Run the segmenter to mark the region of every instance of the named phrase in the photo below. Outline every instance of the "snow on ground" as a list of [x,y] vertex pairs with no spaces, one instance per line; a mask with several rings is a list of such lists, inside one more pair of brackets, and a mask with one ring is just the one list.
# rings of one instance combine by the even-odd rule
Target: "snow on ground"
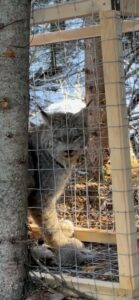
[[[31,81],[30,90],[30,106],[31,122],[38,124],[41,122],[37,107],[37,105],[41,106],[43,110],[49,113],[56,112],[67,112],[76,113],[85,107],[84,98],[85,100],[85,77],[84,66],[85,62],[84,43],[83,41],[76,41],[63,44],[59,44],[56,57],[57,61],[57,66],[60,67],[60,73],[56,73],[55,75],[51,76],[48,75],[47,72],[51,66],[51,50],[49,46],[38,47],[35,49],[31,49],[31,57],[33,54],[33,59],[30,68],[30,77]],[[39,73],[40,68],[46,75],[41,79],[37,79],[40,80],[39,83],[36,80],[36,74]]]

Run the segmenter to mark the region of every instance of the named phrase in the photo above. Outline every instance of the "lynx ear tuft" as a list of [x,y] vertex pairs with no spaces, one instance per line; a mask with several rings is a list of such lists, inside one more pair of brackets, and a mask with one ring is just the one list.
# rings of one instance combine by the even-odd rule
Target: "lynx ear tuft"
[[92,98],[87,102],[86,100],[87,104],[86,102],[86,108],[89,107],[93,100],[93,98]]
[[41,114],[43,121],[45,124],[50,125],[51,123],[51,115],[47,113],[43,110],[42,109],[38,104],[37,106]]

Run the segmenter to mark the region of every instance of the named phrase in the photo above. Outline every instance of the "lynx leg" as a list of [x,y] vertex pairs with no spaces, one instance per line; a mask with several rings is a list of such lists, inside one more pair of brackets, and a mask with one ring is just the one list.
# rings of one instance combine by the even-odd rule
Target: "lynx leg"
[[30,205],[29,211],[30,219],[32,220],[32,224],[34,224],[35,232],[33,232],[32,236],[37,238],[42,237],[44,238],[45,242],[51,245],[52,246],[56,246],[64,245],[68,243],[68,238],[72,236],[74,231],[74,227],[72,223],[72,222],[66,220],[59,222],[57,215],[55,201],[55,199],[47,196],[47,199],[45,196],[42,200],[42,208],[41,210],[41,205],[39,197],[29,197],[29,207]]
[[[48,207],[43,210],[43,214],[41,219],[41,210],[37,209],[30,209],[31,215],[33,219],[42,230],[42,235],[46,243],[55,248],[51,254],[52,259],[56,258],[57,263],[61,263],[64,266],[71,266],[77,264],[81,264],[87,262],[92,262],[93,257],[93,253],[85,249],[83,243],[78,240],[74,238],[69,237],[73,232],[74,228],[72,222],[65,220],[62,222],[58,221],[57,213],[55,207]],[[41,246],[37,246],[33,247],[32,252],[34,256],[34,250],[36,256],[37,254],[37,259],[43,258],[47,261],[49,258],[47,246],[43,245]],[[64,234],[63,231],[61,231],[64,230]],[[70,227],[70,232],[69,230]]]
[[[59,222],[57,216],[56,210],[52,210],[51,213],[49,209],[49,217],[47,213],[44,217],[45,229],[47,228],[46,237],[48,238],[49,236],[49,244],[55,248],[54,253],[55,251],[56,259],[57,263],[62,265],[63,266],[72,266],[77,264],[80,265],[86,263],[91,263],[93,260],[94,254],[90,251],[85,248],[82,242],[75,238],[72,238],[68,236],[74,231],[74,227],[72,223],[72,222],[69,221]],[[64,229],[64,234],[62,230],[62,229]],[[70,229],[72,231],[69,231],[69,227]]]
[[[60,247],[69,244],[75,244],[75,239],[77,244],[81,247],[82,245],[82,243],[76,239],[69,238],[69,235],[72,235],[73,231],[73,227],[71,222],[68,223],[71,225],[66,227],[65,232],[67,231],[68,233],[65,235],[62,229],[62,224],[59,222],[56,209],[56,201],[57,199],[52,197],[49,198],[47,194],[47,198],[46,200],[44,196],[43,203],[43,213],[42,218],[43,228],[43,232],[46,240],[50,246],[55,247]],[[68,227],[71,228],[70,230],[70,234],[68,231]]]
[[58,220],[56,212],[49,208],[41,210],[41,209],[34,208],[30,208],[29,211],[34,224],[37,225],[38,231],[39,229],[39,237],[37,231],[37,238],[42,237],[43,237],[44,240],[46,244],[48,244],[51,246],[55,247],[66,244],[67,242],[67,238],[63,233],[61,229],[61,227]]
[[43,230],[45,238],[51,246],[56,247],[62,246],[68,243],[68,238],[63,232],[60,224],[58,219],[56,210],[53,206],[53,208],[48,207],[44,209],[43,210]]

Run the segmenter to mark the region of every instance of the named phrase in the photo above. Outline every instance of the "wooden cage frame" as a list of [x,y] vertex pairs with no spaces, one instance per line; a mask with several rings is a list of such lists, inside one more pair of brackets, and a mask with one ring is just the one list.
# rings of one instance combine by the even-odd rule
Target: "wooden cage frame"
[[[45,34],[38,34],[30,37],[30,42],[31,46],[38,46],[46,44],[97,37],[101,37],[103,63],[107,115],[109,142],[111,153],[112,179],[113,183],[112,187],[114,208],[116,227],[116,232],[112,232],[103,230],[75,228],[75,236],[83,241],[114,244],[117,242],[119,270],[119,283],[106,282],[89,279],[72,278],[66,277],[68,283],[93,296],[100,300],[107,300],[114,299],[118,300],[127,299],[139,299],[139,269],[137,251],[137,235],[135,225],[135,215],[132,196],[130,154],[128,136],[128,124],[124,102],[125,94],[122,55],[122,46],[121,37],[123,32],[139,31],[139,20],[125,20],[120,23],[120,16],[139,16],[139,1],[125,0],[120,1],[114,0],[80,0],[70,3],[66,3],[35,10],[31,19],[31,25],[49,23],[53,21],[69,19],[97,14],[100,16],[100,25],[92,25],[80,29],[57,31]],[[48,280],[52,280],[51,276],[47,276]]]

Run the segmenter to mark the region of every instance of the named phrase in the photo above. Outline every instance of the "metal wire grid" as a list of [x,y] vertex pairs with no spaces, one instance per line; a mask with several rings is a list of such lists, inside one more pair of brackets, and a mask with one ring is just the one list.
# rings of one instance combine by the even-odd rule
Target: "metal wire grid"
[[[91,153],[88,153],[85,148],[83,153],[75,169],[63,195],[57,205],[58,212],[60,218],[67,218],[73,221],[76,226],[78,225],[83,227],[105,229],[107,230],[115,228],[112,199],[112,191],[111,186],[112,182],[111,173],[111,167],[109,157],[109,145],[105,150],[102,144],[102,139],[106,138],[102,134],[100,124],[96,124],[100,126],[89,127],[90,140],[91,138],[91,134],[96,130],[99,137],[99,149],[97,149],[99,156],[99,163],[96,167],[98,171],[98,178],[94,180],[93,176],[91,174],[92,168],[88,160],[90,154],[93,156],[93,148]],[[75,69],[75,73],[78,73],[76,84],[72,83],[70,79],[73,74],[68,71],[65,77],[63,73],[59,80],[57,73],[57,67],[53,66],[54,68],[55,78],[50,78],[48,74],[44,72],[42,83],[42,87],[47,95],[47,101],[51,97],[52,89],[47,87],[48,82],[56,84],[57,94],[60,86],[63,91],[63,98],[66,102],[70,97],[70,90],[71,84],[76,88],[83,91],[83,95],[85,96],[86,74],[86,63],[85,59],[86,41],[78,41],[76,42],[68,42],[60,44],[55,47],[55,53],[57,56],[57,60],[61,65],[65,64],[65,69],[74,68],[74,62],[72,65],[71,56],[73,53],[76,58],[75,65],[79,66],[79,72]],[[87,245],[95,250],[104,257],[104,271],[99,266],[103,263],[98,254],[92,263],[92,271],[88,268],[89,271],[84,270],[80,270],[80,266],[76,264],[75,269],[65,269],[60,266],[60,271],[64,272],[73,276],[79,277],[86,276],[90,278],[117,281],[118,279],[118,271],[116,247],[108,245],[91,245]],[[92,64],[91,69],[96,71],[95,74],[95,78],[90,76],[90,86],[95,85],[96,87],[96,94],[97,104],[95,108],[91,110],[92,115],[99,112],[103,109],[106,109],[106,103],[100,104],[100,86],[102,83],[103,78],[97,74],[98,67],[103,64],[101,60],[95,64],[93,59],[91,63]],[[138,173],[137,171],[133,179],[134,184],[132,188],[136,190],[136,198],[138,203],[138,186],[135,182],[138,182]],[[127,42],[128,37],[123,33],[123,50],[128,49]],[[33,76],[31,84],[33,88],[34,85],[35,94],[38,89],[35,76]],[[45,46],[46,55],[48,56],[50,62],[50,52],[53,51],[51,46]],[[95,39],[93,46],[95,50],[95,54],[97,57],[97,39]],[[104,164],[104,151],[107,151],[108,155],[106,164]],[[80,51],[83,51],[83,59],[80,61]],[[48,103],[44,101],[43,105],[44,109]],[[138,76],[136,72],[134,76],[136,81]],[[106,265],[110,265],[109,266],[106,272]],[[91,48],[90,50],[90,59],[91,57]],[[39,55],[36,52],[36,57]],[[95,96],[92,93],[92,98]]]

